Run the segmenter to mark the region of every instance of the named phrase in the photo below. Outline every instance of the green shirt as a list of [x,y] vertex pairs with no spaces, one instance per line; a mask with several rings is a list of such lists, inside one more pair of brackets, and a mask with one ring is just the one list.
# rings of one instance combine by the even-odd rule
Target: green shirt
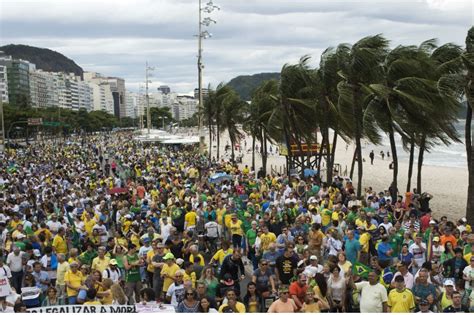
[[[128,283],[133,282],[137,282],[141,281],[140,271],[138,267],[135,266],[126,271],[126,282]],[[132,264],[138,262],[139,258],[137,253],[133,254],[135,255],[126,255],[127,260],[128,264]]]
[[246,236],[249,246],[253,246],[255,243],[257,237],[257,233],[253,229],[249,229],[246,234]]

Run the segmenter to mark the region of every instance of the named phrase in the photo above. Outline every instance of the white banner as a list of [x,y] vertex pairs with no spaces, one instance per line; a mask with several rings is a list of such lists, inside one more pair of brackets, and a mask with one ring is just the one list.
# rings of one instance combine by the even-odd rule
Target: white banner
[[145,305],[141,304],[135,305],[73,305],[55,306],[34,308],[28,309],[28,312],[33,313],[174,313],[175,311],[174,307],[170,305],[161,304],[149,304]]

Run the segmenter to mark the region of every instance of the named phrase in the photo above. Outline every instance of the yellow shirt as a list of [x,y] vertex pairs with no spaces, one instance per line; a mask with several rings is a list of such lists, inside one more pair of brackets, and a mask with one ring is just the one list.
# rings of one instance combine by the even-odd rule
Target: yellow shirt
[[63,237],[59,236],[61,235],[56,235],[53,240],[52,246],[55,248],[56,253],[67,254],[67,244]]
[[223,214],[225,213],[226,209],[224,208],[220,209],[217,209],[216,211],[217,219],[217,223],[220,225],[224,224],[223,223]]
[[222,249],[221,249],[216,252],[212,258],[214,261],[218,261],[220,265],[222,265],[224,258],[229,255],[233,253],[233,249],[231,248],[230,248],[225,251]]
[[39,228],[38,230],[33,233],[37,236],[42,233],[44,232],[44,234],[46,238],[46,240],[50,240],[53,237],[51,232],[48,229],[44,228]]
[[359,240],[361,248],[361,252],[368,253],[369,247],[370,234],[366,232],[367,233],[363,233],[360,237]]
[[88,235],[92,235],[93,228],[96,223],[97,222],[93,219],[89,219],[91,220],[84,220],[84,226],[85,230]]
[[111,291],[110,289],[103,292],[104,293],[110,293],[107,295],[103,296],[101,300],[100,299],[101,304],[106,305],[112,305],[113,301],[113,296]]
[[186,282],[188,281],[191,282],[192,288],[195,288],[196,286],[196,273],[194,272],[190,273],[192,274],[187,274],[185,271],[183,278],[183,281]]
[[15,230],[19,224],[23,224],[24,223],[20,220],[16,221],[12,220],[10,223],[10,225],[13,231],[14,230]]
[[242,236],[243,235],[243,231],[241,227],[242,226],[242,222],[241,220],[237,220],[235,223],[231,220],[229,223],[229,227],[232,235],[238,235]]
[[[79,271],[78,270],[75,274],[70,270],[68,270],[65,274],[64,278],[65,282],[69,282],[70,285],[76,288],[80,286],[81,286],[83,279],[83,274]],[[67,287],[67,296],[76,296],[78,295],[78,291]]]
[[401,292],[398,292],[397,289],[392,289],[388,296],[388,300],[387,304],[391,309],[391,313],[410,313],[415,307],[415,303],[413,293],[409,289],[405,289]]
[[[240,302],[236,302],[236,308],[239,314],[240,313],[245,313],[246,311],[245,305],[244,304]],[[226,304],[224,304],[220,306],[218,311],[220,312],[218,313],[223,313],[223,309],[227,306],[229,306]]]
[[110,260],[110,258],[106,256],[105,255],[104,259],[100,259],[100,257],[95,257],[92,262],[92,267],[91,265],[92,270],[97,270],[101,272],[101,273],[108,268]]
[[260,236],[261,242],[261,250],[264,251],[268,250],[270,243],[272,243],[276,241],[276,237],[274,233],[270,232],[263,234]]
[[154,272],[155,267],[153,265],[151,262],[152,262],[152,258],[156,255],[154,251],[155,250],[151,250],[147,252],[147,255],[146,259],[148,263],[147,267],[147,271],[152,272]]
[[189,211],[185,216],[185,220],[186,226],[187,228],[191,227],[196,226],[197,216],[196,212],[192,211]]
[[[199,265],[201,266],[205,266],[205,262],[204,257],[200,254],[196,255],[196,256],[200,257],[200,261]],[[194,255],[190,255],[189,257],[189,261],[194,264]]]
[[[160,274],[163,275],[167,275],[173,277],[175,276],[176,272],[180,270],[180,267],[176,264],[174,263],[173,265],[169,266],[168,264],[164,264],[163,266]],[[166,277],[163,282],[163,292],[167,292],[168,289],[171,284],[173,283],[173,279]]]
[[88,302],[84,302],[83,305],[101,305],[103,304],[99,301],[86,301]]
[[65,275],[65,274],[69,269],[69,264],[68,262],[64,262],[62,263],[58,263],[57,268],[57,278],[56,283],[59,285],[65,285],[64,279]]

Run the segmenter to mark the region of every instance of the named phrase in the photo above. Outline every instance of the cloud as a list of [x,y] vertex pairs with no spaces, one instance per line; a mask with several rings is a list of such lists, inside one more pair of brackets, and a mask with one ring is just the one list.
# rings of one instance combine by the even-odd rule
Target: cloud
[[[297,62],[302,55],[310,54],[317,65],[320,53],[326,48],[336,46],[340,43],[353,43],[365,36],[381,33],[391,40],[391,45],[408,44],[417,44],[429,38],[439,38],[441,43],[452,42],[463,45],[467,30],[473,25],[473,3],[468,0],[334,0],[213,0],[222,9],[211,14],[218,23],[208,28],[214,37],[203,42],[204,74],[205,85],[228,81],[237,75],[279,71],[285,63]],[[49,48],[66,55],[85,69],[125,78],[128,87],[137,90],[140,83],[144,81],[144,65],[146,61],[157,67],[152,86],[156,88],[160,84],[170,85],[174,91],[190,92],[197,86],[197,38],[192,36],[198,32],[198,0],[34,0],[1,0],[0,5],[0,44],[17,43]]]

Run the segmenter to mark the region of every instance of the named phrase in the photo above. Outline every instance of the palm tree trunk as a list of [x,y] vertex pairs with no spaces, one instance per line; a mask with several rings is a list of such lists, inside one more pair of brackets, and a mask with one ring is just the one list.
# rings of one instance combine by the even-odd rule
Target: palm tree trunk
[[267,138],[265,132],[263,132],[263,143],[262,147],[264,147],[264,149],[262,155],[262,165],[264,176],[266,176],[267,164],[267,157],[268,159],[267,152]]
[[[233,164],[235,160],[234,144],[233,137],[230,137],[231,142],[231,160]],[[230,136],[230,134],[228,135]]]
[[252,135],[252,167],[255,171],[255,145],[256,139],[255,135]]
[[357,155],[357,151],[355,148],[352,161],[351,165],[350,174],[349,176],[353,182],[354,168],[355,170],[355,163]]
[[417,192],[420,194],[422,191],[422,187],[421,183],[422,179],[422,173],[421,175],[422,170],[424,153],[425,149],[426,135],[423,135],[420,143],[418,159],[418,165],[417,184]]
[[398,160],[397,149],[396,147],[394,134],[393,127],[391,127],[391,129],[389,133],[390,144],[393,161],[393,175],[392,184],[394,188],[398,191]]
[[219,161],[220,155],[220,127],[219,123],[216,123],[216,129],[217,129],[216,131],[217,135],[216,133],[217,150],[217,161]]
[[209,122],[208,126],[209,130],[209,160],[213,159],[212,158],[212,124]]
[[[333,171],[334,167],[334,163],[336,155],[337,134],[337,133],[336,129],[335,131],[334,129],[334,134],[332,140],[332,148],[330,148],[330,145],[328,141],[328,152],[331,151],[331,153],[328,153],[328,178],[327,182],[329,183],[332,179]],[[340,174],[338,175],[343,175],[341,174]]]
[[358,161],[358,181],[357,192],[357,196],[361,196],[362,192],[362,186],[363,168],[362,153],[361,142],[361,138],[362,137],[358,136],[356,138],[356,152]]
[[413,139],[411,139],[410,144],[410,152],[408,170],[408,176],[407,187],[406,192],[409,192],[411,189],[411,182],[413,170],[414,154],[414,152],[415,144]]
[[473,107],[473,103],[470,102],[470,98],[468,96],[467,110],[465,130],[465,141],[467,157],[468,171],[468,188],[467,199],[466,218],[469,224],[474,224],[474,146],[472,140],[472,129]]
[[329,129],[328,127],[326,132],[327,134],[326,148],[325,146],[326,154],[326,163],[327,163],[326,167],[327,171],[326,172],[327,182],[328,184],[332,183],[333,165],[332,161],[331,160],[331,151],[329,139]]
[[320,179],[321,177],[321,167],[323,155],[323,149],[326,145],[326,142],[328,142],[328,139],[326,134],[325,131],[322,134],[321,145],[319,146],[318,155],[317,153],[318,165],[317,164],[318,173],[317,178]]

